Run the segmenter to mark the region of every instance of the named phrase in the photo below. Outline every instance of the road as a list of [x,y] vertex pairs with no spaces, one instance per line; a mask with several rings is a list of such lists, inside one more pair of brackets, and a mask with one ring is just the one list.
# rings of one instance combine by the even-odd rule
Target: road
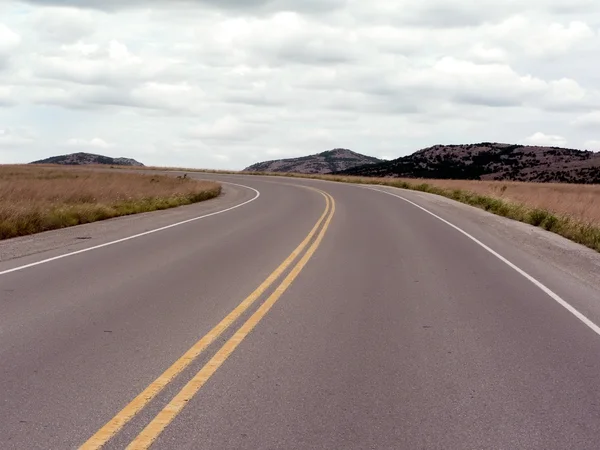
[[394,189],[282,178],[196,174],[226,182],[222,198],[178,209],[111,220],[0,243],[0,449],[130,448],[195,449],[598,449],[600,440],[600,278],[600,255],[549,233],[431,195]]

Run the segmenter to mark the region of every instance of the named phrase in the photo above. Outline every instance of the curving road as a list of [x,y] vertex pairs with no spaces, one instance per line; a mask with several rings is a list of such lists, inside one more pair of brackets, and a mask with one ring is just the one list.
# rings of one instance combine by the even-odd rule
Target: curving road
[[548,233],[434,196],[383,187],[369,187],[298,179],[197,174],[226,183],[222,198],[183,208],[117,219],[0,243],[0,449],[131,448],[200,449],[597,449],[600,441],[600,313],[600,255]]

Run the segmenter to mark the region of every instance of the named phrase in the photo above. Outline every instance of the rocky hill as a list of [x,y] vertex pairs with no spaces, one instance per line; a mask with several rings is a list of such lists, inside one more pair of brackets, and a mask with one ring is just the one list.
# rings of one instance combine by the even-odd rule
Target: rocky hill
[[33,164],[50,164],[73,165],[82,165],[97,164],[110,165],[133,166],[143,166],[145,165],[133,159],[120,157],[119,158],[115,158],[99,155],[80,152],[81,153],[76,153],[65,155],[56,156],[30,163]]
[[378,164],[347,169],[341,173],[351,175],[381,177],[430,178],[445,179],[471,179],[582,183],[600,183],[600,153],[555,147],[528,146],[483,142],[485,143],[462,145],[438,145],[421,150],[411,155]]
[[349,150],[340,148],[316,154],[303,157],[268,161],[257,163],[245,169],[245,171],[252,172],[277,172],[294,173],[317,174],[324,174],[342,171],[359,166],[363,166],[371,164],[382,163],[380,159],[363,155]]

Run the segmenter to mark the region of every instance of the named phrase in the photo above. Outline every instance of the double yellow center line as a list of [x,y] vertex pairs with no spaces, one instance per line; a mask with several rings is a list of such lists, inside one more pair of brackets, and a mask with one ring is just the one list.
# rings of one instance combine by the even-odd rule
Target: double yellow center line
[[325,210],[311,231],[299,245],[263,283],[233,310],[218,324],[196,343],[170,367],[155,380],[79,448],[83,450],[100,449],[130,421],[209,346],[264,294],[267,289],[276,282],[308,246],[305,253],[280,284],[267,299],[182,389],[158,414],[129,445],[126,449],[147,449],[182,410],[188,401],[195,395],[274,305],[297,277],[317,250],[330,224],[335,212],[335,201],[329,194],[311,187],[325,197],[326,205]]

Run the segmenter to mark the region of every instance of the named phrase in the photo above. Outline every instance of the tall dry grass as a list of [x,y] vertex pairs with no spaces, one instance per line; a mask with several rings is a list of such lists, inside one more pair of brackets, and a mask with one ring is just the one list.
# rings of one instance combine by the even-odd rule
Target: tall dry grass
[[57,168],[45,166],[0,166],[0,240],[124,215],[157,210],[188,204],[216,197],[220,194],[221,188],[217,183],[188,179],[182,179],[161,175],[149,175],[119,172],[103,172],[72,168]]
[[[581,221],[600,225],[600,185],[590,185],[555,183],[542,183],[460,180],[435,180],[430,179],[418,181],[447,190],[460,190],[467,191],[525,205],[531,208],[540,208],[562,216],[569,217]],[[416,180],[404,179],[402,181],[414,184]]]

